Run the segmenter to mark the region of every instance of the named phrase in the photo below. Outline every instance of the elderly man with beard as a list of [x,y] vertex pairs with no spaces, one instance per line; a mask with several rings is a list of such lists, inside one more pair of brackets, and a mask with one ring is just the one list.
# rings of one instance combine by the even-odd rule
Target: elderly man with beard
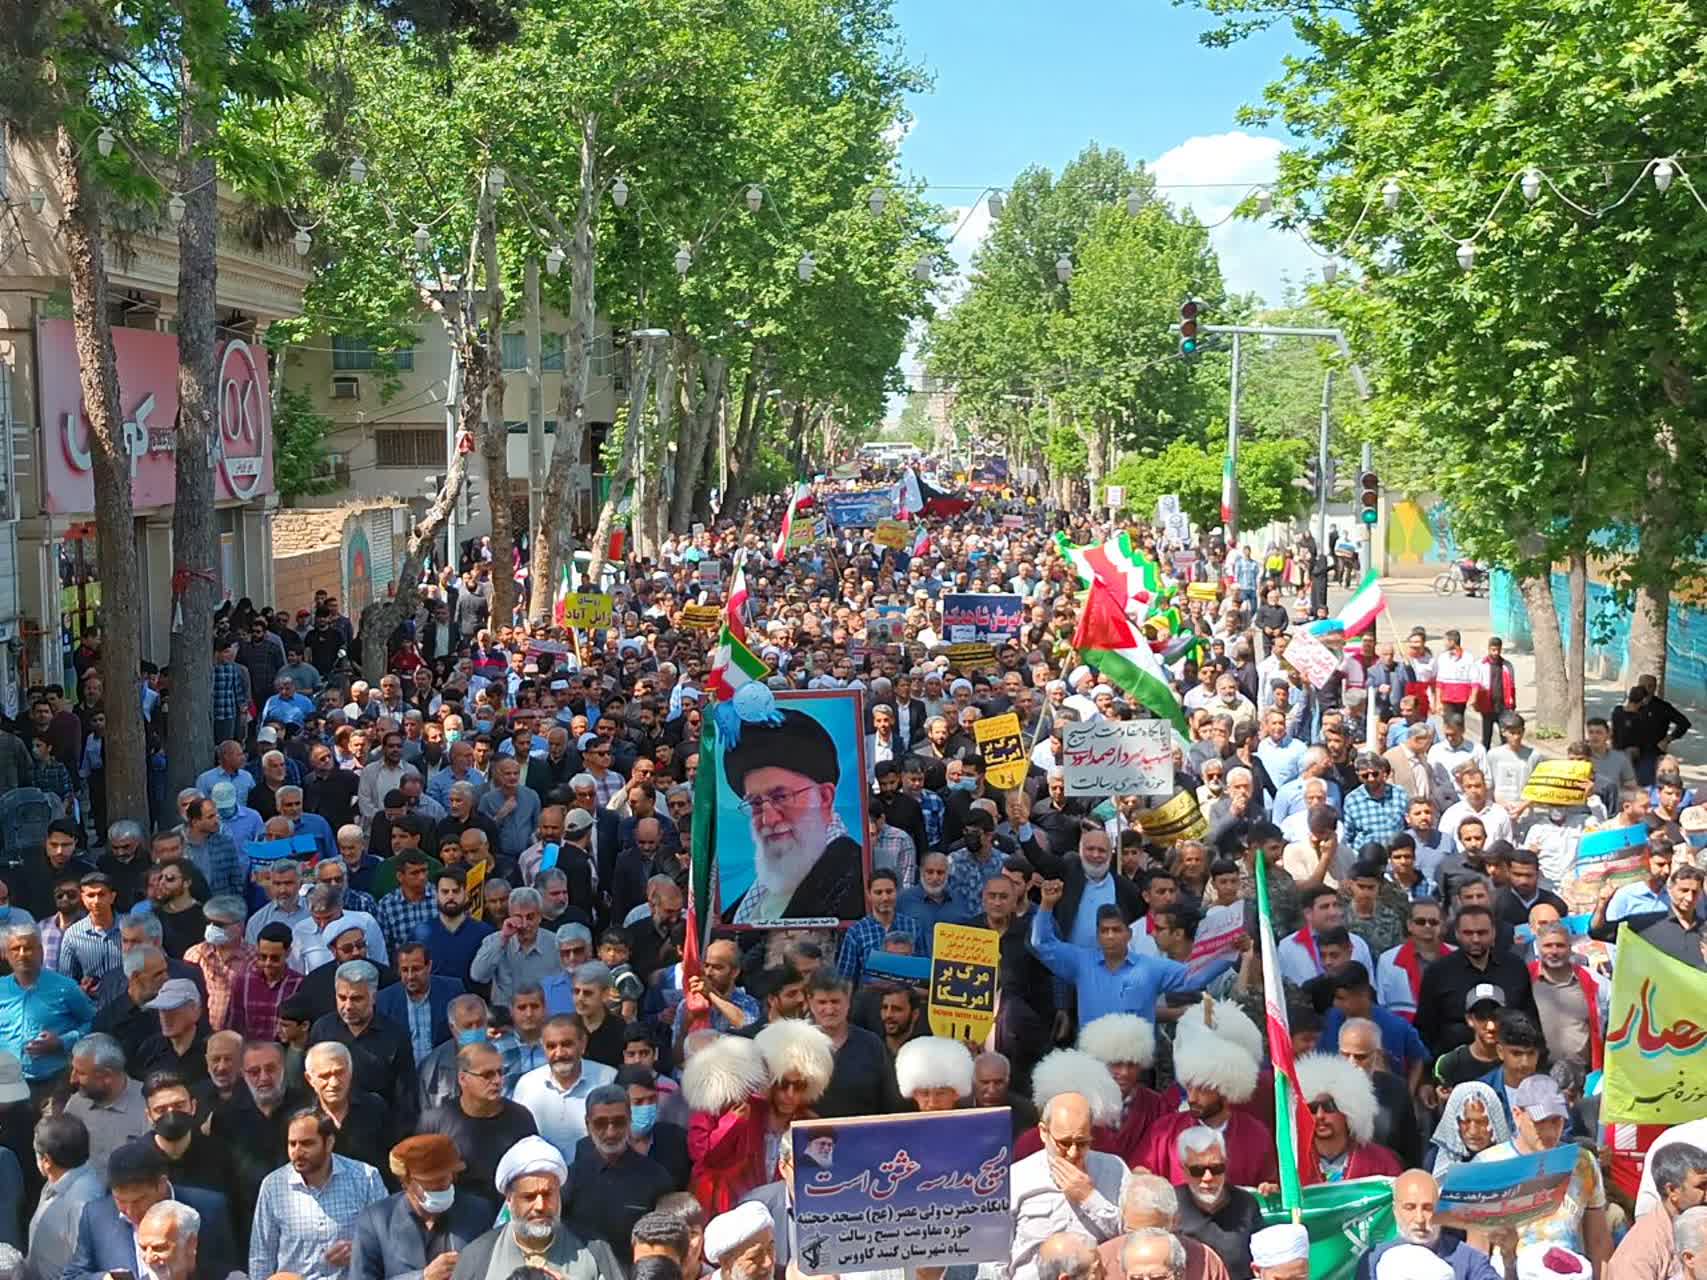
[[1439,1185],[1429,1172],[1414,1168],[1397,1177],[1392,1187],[1394,1216],[1398,1234],[1394,1239],[1378,1244],[1359,1260],[1356,1280],[1374,1280],[1385,1273],[1380,1261],[1389,1253],[1407,1246],[1426,1249],[1451,1268],[1452,1280],[1503,1280],[1501,1273],[1494,1267],[1486,1254],[1466,1243],[1461,1234],[1443,1229],[1435,1219],[1439,1197]]
[[632,1264],[632,1230],[637,1221],[676,1186],[674,1180],[661,1164],[631,1147],[632,1109],[626,1087],[615,1083],[594,1089],[587,1099],[586,1120],[588,1135],[578,1142],[563,1191],[564,1219],[569,1228],[587,1240],[604,1240],[625,1266]]
[[746,724],[737,745],[725,753],[723,764],[730,788],[742,798],[742,810],[750,816],[755,878],[735,908],[734,924],[753,924],[798,917],[836,916],[848,920],[858,919],[864,910],[862,845],[846,831],[834,809],[841,768],[832,736],[817,720],[790,708],[777,724]]
[[562,1192],[569,1170],[557,1148],[540,1137],[527,1137],[513,1145],[497,1163],[496,1184],[505,1200],[510,1220],[475,1239],[461,1250],[451,1280],[506,1280],[517,1268],[544,1267],[564,1280],[622,1280],[623,1270],[604,1240],[583,1241],[562,1223]]
[[[1185,1260],[1180,1280],[1233,1280],[1220,1255],[1193,1236],[1180,1230],[1180,1204],[1186,1197],[1164,1179],[1148,1173],[1135,1173],[1128,1176],[1122,1189],[1121,1210],[1122,1228],[1130,1234],[1117,1236],[1098,1247],[1105,1273],[1112,1280],[1121,1280],[1126,1274],[1122,1261],[1124,1247],[1133,1234],[1155,1232],[1173,1233],[1183,1247]],[[1245,1280],[1250,1276],[1247,1264]]]
[[776,1246],[775,1229],[770,1212],[760,1203],[748,1201],[710,1220],[705,1231],[705,1259],[716,1266],[720,1280],[772,1280],[776,1265]]
[[1176,1153],[1188,1180],[1176,1188],[1178,1211],[1175,1230],[1181,1235],[1198,1241],[1221,1258],[1232,1280],[1248,1280],[1251,1273],[1250,1237],[1262,1227],[1261,1208],[1252,1193],[1229,1182],[1226,1140],[1220,1132],[1199,1124],[1183,1131],[1175,1141]]

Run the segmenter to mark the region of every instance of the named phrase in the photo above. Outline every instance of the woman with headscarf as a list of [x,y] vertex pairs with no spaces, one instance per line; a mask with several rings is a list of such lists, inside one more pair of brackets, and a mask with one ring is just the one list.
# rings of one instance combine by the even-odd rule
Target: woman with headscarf
[[1511,1133],[1505,1110],[1493,1089],[1481,1081],[1461,1083],[1454,1088],[1447,1101],[1423,1162],[1437,1180],[1454,1165],[1468,1161],[1492,1145],[1510,1140]]

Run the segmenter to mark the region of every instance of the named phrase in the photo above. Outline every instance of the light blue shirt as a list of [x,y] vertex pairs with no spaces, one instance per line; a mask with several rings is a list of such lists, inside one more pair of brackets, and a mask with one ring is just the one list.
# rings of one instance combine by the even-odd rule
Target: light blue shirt
[[288,699],[276,693],[268,699],[263,708],[261,718],[263,722],[271,721],[300,727],[313,709],[313,702],[301,693],[295,693]]
[[1609,923],[1645,913],[1668,912],[1672,909],[1669,894],[1663,889],[1656,893],[1645,880],[1620,887],[1609,902],[1606,917]]
[[1299,776],[1307,746],[1297,738],[1289,737],[1277,744],[1265,735],[1257,746],[1256,752],[1271,780],[1277,788],[1291,782]]
[[1069,941],[1074,946],[1096,950],[1097,944],[1097,914],[1100,907],[1107,905],[1117,905],[1114,876],[1112,871],[1099,882],[1086,877],[1083,892],[1078,905]]
[[478,811],[496,822],[498,830],[498,847],[494,853],[507,858],[517,858],[533,842],[542,803],[537,793],[524,785],[517,787],[515,805],[504,818],[498,819],[497,812],[506,803],[504,794],[495,788],[483,795],[478,803]]
[[253,776],[245,769],[240,768],[236,774],[227,773],[222,767],[215,765],[197,777],[195,787],[205,796],[211,796],[213,786],[222,781],[231,783],[235,789],[239,804],[245,803],[255,783]]
[[1157,999],[1165,992],[1197,989],[1202,981],[1194,979],[1182,963],[1157,957],[1128,955],[1111,971],[1098,948],[1086,948],[1060,942],[1051,911],[1037,909],[1029,938],[1032,949],[1055,976],[1073,985],[1077,993],[1080,1026],[1108,1013],[1133,1013],[1154,1021]]
[[[1290,816],[1304,811],[1304,777],[1297,776],[1285,784],[1277,784],[1277,789],[1270,808],[1270,821],[1279,826]],[[1327,803],[1337,809],[1341,806],[1342,796],[1340,786],[1331,780],[1325,779],[1327,790]],[[1268,762],[1264,759],[1264,767],[1268,769]]]
[[448,809],[450,788],[457,782],[466,781],[475,787],[477,795],[484,789],[486,782],[485,774],[471,765],[461,777],[454,776],[452,768],[444,768],[434,773],[426,786],[426,794]]
[[[69,1052],[89,1029],[97,1009],[74,980],[58,972],[43,970],[32,987],[23,987],[13,974],[0,979],[0,1048],[17,1055],[27,1080],[47,1080],[69,1067]],[[32,1055],[24,1047],[45,1031],[58,1036],[61,1045],[55,1053]]]

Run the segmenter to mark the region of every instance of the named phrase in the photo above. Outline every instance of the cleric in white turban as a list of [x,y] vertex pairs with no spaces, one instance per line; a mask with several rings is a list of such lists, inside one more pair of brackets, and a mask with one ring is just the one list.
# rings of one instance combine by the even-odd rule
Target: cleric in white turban
[[1375,1270],[1375,1280],[1454,1280],[1453,1266],[1426,1246],[1418,1244],[1400,1244],[1382,1254]]
[[712,1219],[705,1228],[704,1249],[707,1261],[716,1265],[723,1280],[771,1280],[775,1265],[774,1223],[770,1211],[756,1201],[747,1201]]
[[1251,1237],[1251,1256],[1256,1280],[1309,1280],[1309,1238],[1304,1226],[1295,1224],[1282,1224],[1265,1228]]
[[451,1280],[503,1280],[520,1267],[545,1267],[567,1280],[602,1280],[623,1275],[621,1265],[604,1240],[582,1241],[562,1223],[562,1188],[568,1176],[568,1167],[558,1148],[538,1136],[529,1136],[514,1144],[497,1163],[494,1181],[505,1200],[510,1220],[474,1240],[459,1255]]

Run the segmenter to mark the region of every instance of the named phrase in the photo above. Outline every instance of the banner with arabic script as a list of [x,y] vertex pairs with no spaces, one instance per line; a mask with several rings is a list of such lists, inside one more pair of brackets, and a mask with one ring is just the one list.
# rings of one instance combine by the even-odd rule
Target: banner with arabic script
[[832,1275],[928,1266],[1008,1261],[1014,1225],[1008,1202],[1012,1123],[1007,1107],[795,1123],[787,1136],[793,1155],[792,1247],[802,1273]]
[[1025,615],[1024,601],[1019,595],[1002,593],[953,593],[942,597],[943,630],[950,642],[1002,641],[1019,635]]
[[1100,719],[1065,725],[1062,733],[1066,794],[1070,796],[1136,795],[1169,797],[1175,790],[1172,727],[1166,720],[1113,721]]
[[1620,926],[1606,1036],[1602,1116],[1605,1121],[1670,1126],[1707,1115],[1707,1029],[1702,1026],[1701,1011],[1707,1007],[1707,974],[1664,953],[1625,925]]

